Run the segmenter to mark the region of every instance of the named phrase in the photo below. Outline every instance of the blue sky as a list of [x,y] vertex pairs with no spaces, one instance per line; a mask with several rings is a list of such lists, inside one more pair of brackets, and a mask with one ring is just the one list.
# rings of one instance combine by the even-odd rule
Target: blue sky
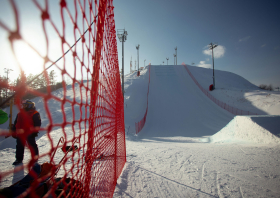
[[[256,85],[272,83],[275,87],[280,85],[280,11],[280,1],[256,1],[248,0],[244,1],[216,0],[187,0],[183,1],[175,0],[143,0],[139,1],[133,0],[120,0],[114,1],[115,13],[116,29],[121,29],[125,28],[128,33],[127,40],[124,45],[125,67],[125,73],[129,73],[129,68],[131,56],[133,61],[133,69],[137,58],[136,44],[140,44],[139,59],[139,66],[144,66],[144,61],[146,58],[146,65],[150,62],[154,65],[166,64],[166,58],[169,57],[169,64],[174,64],[174,58],[175,48],[177,45],[178,64],[184,63],[189,64],[193,62],[197,65],[205,67],[212,67],[212,57],[203,51],[208,49],[206,46],[212,42],[217,43],[220,47],[214,52],[215,62],[215,68],[220,70],[229,71],[240,75]],[[121,67],[121,44],[118,40],[119,63]]]
[[[189,64],[194,63],[198,66],[212,68],[212,58],[206,48],[209,43],[213,42],[219,45],[215,50],[215,68],[220,70],[229,71],[240,75],[256,85],[269,84],[280,87],[280,11],[280,1],[274,0],[265,1],[261,0],[176,0],[114,0],[116,29],[126,29],[128,33],[127,40],[124,45],[125,67],[125,74],[129,73],[129,68],[131,57],[133,61],[133,69],[137,58],[136,45],[140,44],[140,67],[144,66],[144,62],[146,58],[146,65],[150,63],[154,65],[166,64],[166,58],[169,57],[169,65],[174,63],[174,48],[177,47],[178,64],[184,63]],[[44,55],[46,51],[46,44],[42,26],[41,13],[31,0],[15,1],[19,12],[21,31],[22,36],[39,52]],[[22,63],[23,69],[28,73],[39,74],[43,69],[43,60],[21,42],[17,42],[17,59]],[[18,76],[19,70],[11,51],[7,32],[0,28],[0,75],[4,75],[4,68],[10,68],[14,70],[10,75],[14,79]],[[61,40],[51,26],[47,22],[47,28],[49,40],[49,56],[52,60],[56,60],[62,55]],[[0,20],[13,30],[15,26],[14,13],[8,0],[0,1]],[[61,21],[59,1],[48,1],[51,17],[61,34]],[[68,15],[64,12],[66,21],[66,39],[70,45],[75,42],[73,35],[73,25],[70,21]],[[66,61],[70,73],[72,72],[73,58],[70,54]],[[122,67],[121,50],[121,43],[118,39],[119,66]],[[70,10],[73,11],[73,0],[68,0],[67,4]],[[40,0],[39,4],[44,8],[46,1]],[[57,66],[62,67],[64,62],[60,61]]]

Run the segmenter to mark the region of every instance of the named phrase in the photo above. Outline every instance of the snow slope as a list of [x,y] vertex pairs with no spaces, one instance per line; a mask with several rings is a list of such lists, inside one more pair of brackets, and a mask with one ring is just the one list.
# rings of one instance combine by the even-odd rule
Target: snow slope
[[[274,91],[269,91],[263,90],[256,86],[251,83],[242,77],[230,72],[215,70],[215,80],[216,90],[210,93],[218,99],[232,106],[243,110],[252,112],[256,113],[260,115],[280,115],[280,92]],[[187,66],[196,79],[202,86],[204,89],[208,89],[209,85],[214,83],[212,78],[213,74],[213,69],[199,68],[201,67]]]
[[161,67],[151,66],[151,76],[149,100],[149,109],[146,124],[144,128],[145,130],[139,133],[138,137],[153,138],[178,137],[198,137],[211,135],[223,128],[229,121],[233,119],[233,115],[217,106],[207,101],[209,100],[197,87],[197,86],[190,77],[183,66],[167,66]]
[[[135,73],[127,75],[125,79],[125,120],[127,136],[127,164],[117,184],[114,197],[279,197],[280,189],[280,169],[279,160],[280,154],[279,137],[275,136],[279,133],[280,124],[278,116],[268,116],[272,115],[280,115],[279,102],[279,93],[264,91],[260,89],[241,77],[232,73],[220,71],[216,72],[216,81],[217,89],[211,93],[218,99],[240,109],[258,113],[266,116],[234,116],[219,107],[206,97],[194,83],[182,66],[151,66],[151,72],[150,93],[148,98],[149,102],[149,107],[146,124],[140,133],[136,137],[134,126],[144,115],[146,108],[146,96],[148,85],[148,73],[147,67],[138,78]],[[212,82],[211,70],[188,66],[191,71],[200,84],[206,89]],[[266,97],[270,94],[274,99]],[[263,106],[264,102],[268,106]]]
[[[242,109],[258,113],[265,116],[234,116],[212,102],[200,91],[182,66],[152,66],[149,98],[149,108],[146,124],[137,137],[135,133],[135,123],[142,119],[146,110],[149,73],[147,67],[141,72],[141,76],[137,78],[136,73],[125,75],[125,122],[126,130],[127,162],[122,174],[117,182],[114,197],[279,197],[280,191],[280,153],[279,138],[275,135],[279,134],[280,99],[278,92],[270,92],[261,90],[239,76],[228,72],[216,71],[216,83],[217,89],[211,93],[219,100]],[[0,161],[1,171],[13,169],[12,163],[14,159],[15,149],[15,142],[13,138],[2,139],[0,141]],[[70,122],[73,118],[71,105],[67,104],[62,108],[59,103],[52,100],[49,102],[54,122],[59,123],[63,122],[62,114],[63,110]],[[211,70],[202,68],[188,66],[195,78],[206,88],[212,83]],[[23,170],[1,181],[0,188],[10,185],[26,175],[28,170]],[[37,139],[40,153],[46,152],[51,148],[45,133],[41,132]],[[44,101],[40,98],[33,99],[42,117],[43,127],[47,126],[49,122],[45,112]],[[79,99],[79,87],[75,85],[75,92],[71,91],[70,86],[65,93],[69,99]],[[57,141],[63,132],[59,129],[54,128],[51,135]],[[62,89],[52,92],[55,96],[60,97],[64,94]],[[65,130],[68,138],[73,137],[71,126]],[[58,162],[63,154],[59,149],[54,159]],[[28,162],[30,154],[26,149],[24,163]],[[79,118],[80,110],[75,111],[75,117]],[[7,128],[7,123],[0,127],[2,129]],[[13,115],[14,119],[17,112],[15,108]],[[66,167],[71,166],[71,162],[67,162]],[[76,133],[80,130],[75,126]],[[40,159],[40,163],[47,160]]]

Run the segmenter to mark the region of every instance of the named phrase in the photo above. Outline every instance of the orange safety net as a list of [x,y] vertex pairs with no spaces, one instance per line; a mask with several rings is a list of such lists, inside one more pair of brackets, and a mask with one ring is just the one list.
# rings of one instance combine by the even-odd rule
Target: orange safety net
[[[119,70],[117,46],[113,6],[113,0],[75,0],[71,1],[61,0],[55,5],[59,12],[55,14],[51,7],[52,1],[42,1],[32,0],[33,8],[29,10],[34,13],[35,18],[39,12],[41,16],[41,24],[33,29],[41,29],[45,52],[34,47],[21,33],[25,23],[21,23],[21,7],[17,1],[10,0],[10,6],[13,11],[15,29],[10,28],[10,21],[0,21],[0,30],[7,33],[12,52],[20,70],[25,72],[16,52],[16,42],[21,41],[36,53],[43,61],[42,66],[43,70],[42,74],[46,80],[46,91],[35,89],[31,86],[32,82],[23,77],[17,86],[0,81],[1,86],[10,90],[13,94],[5,99],[2,104],[13,100],[18,110],[17,123],[22,123],[20,129],[18,124],[15,131],[0,129],[0,137],[8,137],[3,141],[9,141],[11,134],[30,151],[30,157],[26,154],[22,164],[18,166],[7,165],[8,168],[0,170],[0,188],[12,189],[13,193],[20,192],[19,197],[75,197],[113,197],[115,186],[126,161],[126,157],[123,100]],[[31,94],[36,97],[30,100],[36,101],[36,106],[42,104],[41,108],[36,110],[40,114],[42,123],[41,127],[34,127],[31,116],[21,105],[22,100]],[[57,75],[62,81],[62,88],[54,90],[47,72],[50,67],[54,68],[58,71]],[[1,185],[22,170],[26,170],[28,178],[11,186]],[[52,60],[50,46],[53,39],[59,40],[61,52],[57,56],[58,60]],[[31,145],[25,142],[38,130],[40,136],[36,138],[39,151],[39,156]],[[70,79],[70,83],[66,84],[66,79]],[[59,18],[60,23],[56,23]],[[18,191],[19,187],[23,191]],[[5,159],[1,157],[0,161]]]
[[248,111],[242,110],[235,107],[233,107],[217,99],[213,96],[205,89],[202,87],[192,74],[185,63],[182,63],[182,64],[185,68],[190,76],[203,93],[211,100],[216,104],[222,108],[235,115],[257,115],[259,114]]
[[149,79],[148,84],[147,99],[147,103],[146,110],[144,116],[140,121],[135,123],[135,129],[137,135],[143,128],[145,126],[147,114],[148,114],[148,98],[149,94],[150,80],[150,70],[151,66],[149,63]]

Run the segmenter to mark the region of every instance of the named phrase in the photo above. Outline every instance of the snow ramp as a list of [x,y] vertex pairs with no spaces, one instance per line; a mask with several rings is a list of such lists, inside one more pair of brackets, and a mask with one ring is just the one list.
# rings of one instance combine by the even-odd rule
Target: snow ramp
[[151,66],[150,77],[150,90],[148,98],[148,106],[149,104],[146,123],[143,129],[139,134],[138,137],[151,139],[155,138],[180,137],[195,137],[210,136],[216,133],[226,126],[235,116],[233,115],[218,106],[210,100],[204,95],[191,78],[184,67],[185,66],[179,65],[174,66]]
[[280,116],[237,116],[230,122],[220,131],[209,138],[209,141],[215,143],[220,143],[237,142],[235,141],[242,142],[248,142],[268,144],[280,144]]

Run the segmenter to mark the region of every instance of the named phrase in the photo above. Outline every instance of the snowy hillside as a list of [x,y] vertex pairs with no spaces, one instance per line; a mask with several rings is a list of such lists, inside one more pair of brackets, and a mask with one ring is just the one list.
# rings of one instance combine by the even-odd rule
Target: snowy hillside
[[[263,90],[256,86],[252,84],[248,81],[242,77],[230,72],[215,70],[215,83],[216,87],[215,91],[211,92],[212,95],[222,101],[234,107],[256,113],[260,115],[280,115],[280,92],[274,91],[269,91]],[[209,85],[214,83],[212,78],[213,74],[213,69],[199,68],[201,67],[187,66],[196,79],[203,87],[204,89],[208,89]]]
[[[280,125],[280,93],[265,91],[260,89],[241,77],[232,73],[220,71],[216,71],[216,90],[210,93],[218,99],[232,106],[245,110],[258,113],[258,116],[235,116],[215,104],[204,95],[190,77],[184,67],[180,66],[151,66],[150,78],[149,107],[146,124],[139,134],[135,136],[135,123],[142,119],[146,110],[149,75],[148,66],[144,69],[138,78],[135,73],[125,75],[125,88],[124,103],[127,155],[127,162],[122,174],[117,182],[114,197],[279,197],[280,191],[280,168],[279,164],[280,154],[280,138],[278,137]],[[12,164],[15,153],[15,139],[0,137],[0,161],[1,171],[9,170],[13,168]],[[63,119],[62,115],[64,110],[69,122],[72,118],[72,107],[67,104],[62,108],[56,101],[50,100],[49,105],[55,123],[61,123]],[[212,70],[189,66],[189,69],[200,84],[206,89],[212,82]],[[41,132],[37,138],[40,153],[45,153],[51,148],[45,133]],[[47,126],[49,122],[42,99],[38,98],[33,100],[42,117],[43,127]],[[7,178],[0,184],[0,188],[10,185],[26,175],[27,169]],[[75,91],[69,88],[66,93],[67,97],[79,99],[79,87],[75,86]],[[51,134],[52,138],[58,139],[63,131],[54,128]],[[64,94],[63,89],[54,91],[53,95],[60,97]],[[24,163],[28,161],[30,154],[26,148]],[[81,112],[74,107],[75,117],[79,118]],[[59,150],[54,160],[59,160],[63,154]],[[72,138],[71,125],[67,132],[68,138]],[[8,123],[4,123],[0,128],[5,130]],[[14,108],[13,121],[18,110]],[[39,162],[44,162],[44,157]]]
[[[147,95],[149,73],[147,67],[138,78],[135,73],[127,75],[125,79],[125,120],[127,136],[127,164],[118,182],[115,192],[114,197],[278,197],[280,192],[280,169],[279,165],[280,149],[280,139],[277,135],[280,127],[280,96],[278,92],[263,91],[240,76],[228,72],[216,71],[216,90],[210,93],[216,98],[232,106],[248,111],[255,112],[262,115],[256,116],[235,116],[215,104],[204,95],[189,76],[182,66],[151,66],[151,75],[148,112],[146,124],[139,134],[135,135],[134,124],[143,118],[147,103]],[[188,66],[192,73],[200,84],[206,89],[212,84],[212,70]]]

